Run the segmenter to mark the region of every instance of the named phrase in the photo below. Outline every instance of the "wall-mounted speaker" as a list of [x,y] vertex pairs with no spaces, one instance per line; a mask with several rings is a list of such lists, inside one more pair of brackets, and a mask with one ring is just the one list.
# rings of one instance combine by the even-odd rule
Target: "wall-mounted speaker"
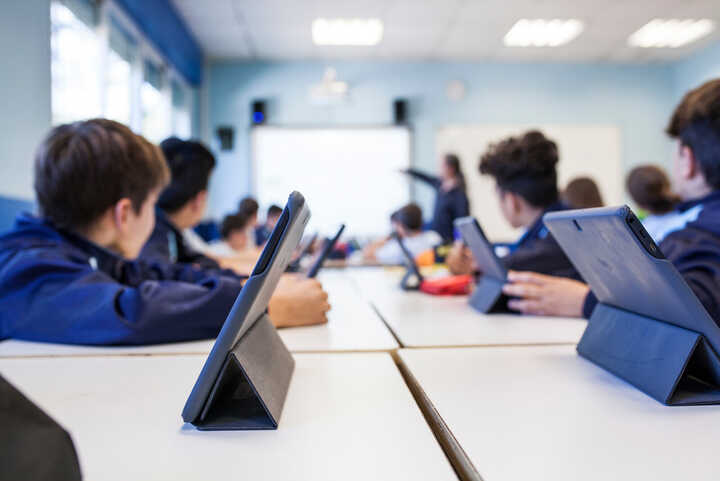
[[393,103],[394,123],[397,125],[403,125],[407,124],[407,103],[408,103],[406,99],[396,99]]
[[220,150],[225,151],[232,150],[234,142],[234,128],[230,126],[221,126],[216,128],[216,133],[217,137],[220,143]]
[[266,121],[266,102],[263,100],[254,100],[251,105],[251,125],[263,125]]

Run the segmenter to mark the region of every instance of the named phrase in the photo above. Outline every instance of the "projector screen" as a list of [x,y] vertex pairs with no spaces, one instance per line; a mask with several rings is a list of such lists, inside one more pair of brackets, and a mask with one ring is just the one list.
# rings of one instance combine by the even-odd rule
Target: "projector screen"
[[390,229],[389,216],[396,209],[410,201],[408,178],[397,171],[410,167],[410,129],[399,127],[354,128],[311,128],[257,127],[252,130],[252,153],[255,191],[262,209],[273,203],[283,206],[290,191],[296,190],[304,194],[312,214],[306,232],[318,231],[323,235],[331,235],[340,223],[346,223],[348,235],[364,237],[388,234]]

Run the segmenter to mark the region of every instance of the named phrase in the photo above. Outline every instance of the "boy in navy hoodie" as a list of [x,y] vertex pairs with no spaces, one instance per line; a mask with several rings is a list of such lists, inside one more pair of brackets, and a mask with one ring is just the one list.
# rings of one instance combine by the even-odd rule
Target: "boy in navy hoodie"
[[[677,143],[673,172],[675,188],[683,200],[676,209],[677,227],[658,240],[660,249],[677,268],[714,320],[720,325],[720,79],[714,79],[689,92],[675,109],[666,131]],[[522,312],[535,314],[589,317],[598,301],[586,285],[572,280],[541,275],[529,272],[511,272],[509,277],[512,283],[505,286],[505,294],[521,298],[509,302],[510,307]]]
[[[80,344],[145,344],[210,338],[216,336],[242,285],[242,279],[225,270],[200,270],[189,264],[151,264],[129,260],[136,258],[154,227],[155,201],[169,179],[168,170],[160,150],[119,123],[102,118],[55,127],[39,147],[35,160],[35,189],[41,217],[23,215],[18,218],[14,229],[0,238],[0,338]],[[323,314],[329,307],[320,290],[314,307]],[[288,308],[281,303],[278,309]]]
[[[501,260],[508,269],[523,269],[552,275],[581,278],[574,267],[542,222],[544,213],[568,209],[561,200],[557,184],[556,167],[559,157],[556,143],[538,131],[529,131],[518,137],[509,137],[490,147],[480,160],[479,169],[481,174],[493,177],[495,181],[500,207],[504,217],[515,228],[525,228],[525,234],[514,244],[510,246],[510,253]],[[450,271],[456,274],[470,274],[474,269],[474,263],[468,248],[457,242],[446,259]]]

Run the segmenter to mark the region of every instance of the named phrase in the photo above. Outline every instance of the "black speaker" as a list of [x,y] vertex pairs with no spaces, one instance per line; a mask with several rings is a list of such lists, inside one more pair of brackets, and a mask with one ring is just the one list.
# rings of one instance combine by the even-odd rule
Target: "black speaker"
[[407,124],[407,99],[397,99],[393,102],[394,122],[397,125],[403,125]]
[[234,128],[229,126],[221,126],[216,129],[216,134],[220,142],[220,149],[224,151],[232,150],[234,141]]
[[251,105],[251,124],[256,125],[263,125],[266,121],[266,102],[263,100],[254,100]]

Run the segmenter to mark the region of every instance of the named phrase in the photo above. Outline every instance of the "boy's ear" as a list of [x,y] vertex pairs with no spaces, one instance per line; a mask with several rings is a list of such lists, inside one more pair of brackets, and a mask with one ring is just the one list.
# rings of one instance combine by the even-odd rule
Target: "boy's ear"
[[133,209],[131,200],[128,198],[122,198],[114,205],[113,210],[113,218],[115,226],[120,230],[123,231],[127,229],[128,222]]
[[204,211],[206,204],[208,194],[208,190],[201,190],[192,200],[193,206],[196,211],[201,209]]
[[699,166],[692,150],[690,147],[681,143],[679,147],[680,151],[679,156],[681,163],[681,172],[684,178],[691,179],[697,175],[701,173]]

